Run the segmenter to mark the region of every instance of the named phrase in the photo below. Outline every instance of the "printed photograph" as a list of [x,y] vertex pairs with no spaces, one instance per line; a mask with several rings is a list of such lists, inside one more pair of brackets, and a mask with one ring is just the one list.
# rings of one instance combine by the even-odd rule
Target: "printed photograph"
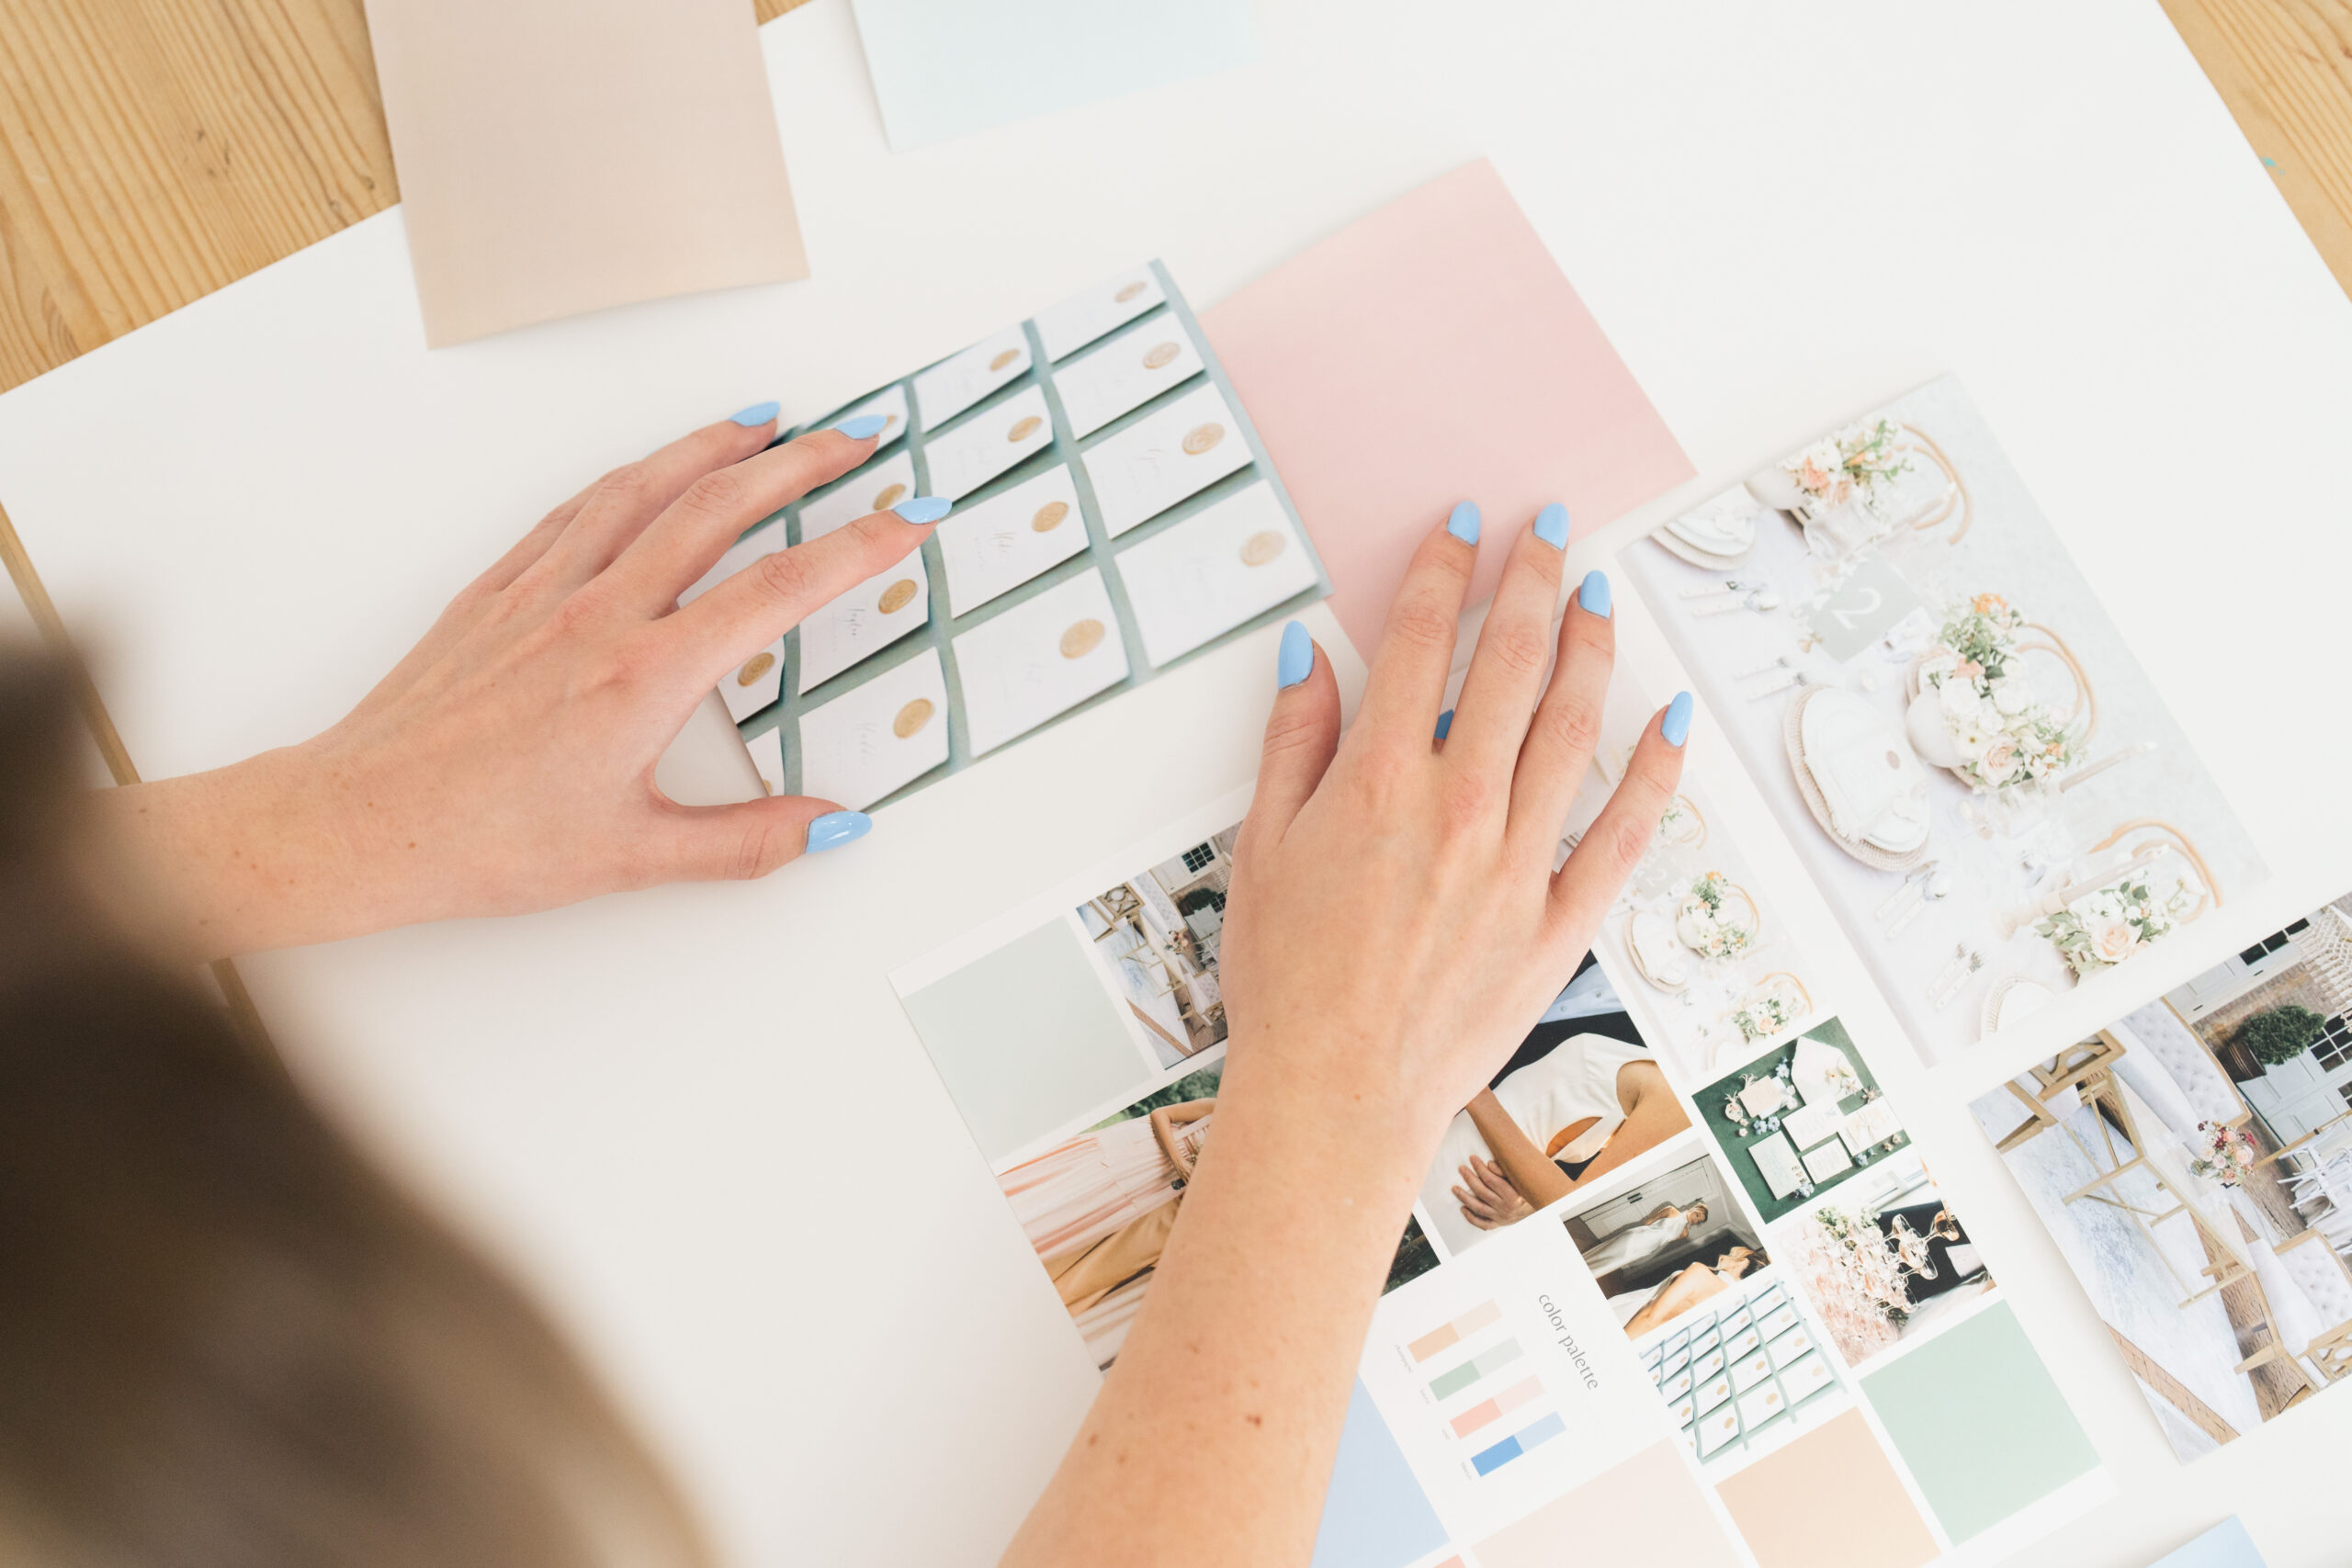
[[2292,1408],[2352,1372],[2352,1074],[2346,1017],[2352,1010],[2352,897],[2316,910],[1976,1100],[1973,1110],[2085,1289],[2179,1457],[2196,1458]]
[[[1224,1062],[1221,1056],[1166,1085],[1046,1153],[1004,1170],[999,1178],[1004,1194],[1098,1367],[1106,1368],[1115,1359],[1181,1213],[1183,1198],[1212,1128]],[[1385,1288],[1391,1289],[1436,1267],[1439,1261],[1419,1223],[1408,1223]]]
[[1736,1469],[1851,1404],[1834,1361],[1823,1352],[1820,1326],[1809,1320],[1719,1163],[1702,1155],[1565,1216],[1564,1224],[1671,1414],[1679,1439],[1702,1466],[1719,1472]]
[[2267,875],[2252,841],[1954,378],[1946,377],[1861,417],[1657,530],[1621,557],[1709,709],[1787,832],[1930,1066],[2029,1014],[2070,985],[2125,964]]
[[1216,965],[1234,847],[1240,828],[1237,824],[1090,899],[1075,911],[1132,1018],[1144,1032],[1164,1068],[1223,1042],[1227,1028]]
[[1639,1030],[1625,1010],[1611,975],[1589,953],[1545,1014],[1485,1089],[1453,1118],[1422,1190],[1420,1203],[1449,1255],[1465,1250],[1495,1229],[1520,1222],[1621,1168],[1689,1128],[1689,1117]]
[[1882,1161],[1825,1201],[1790,1220],[1776,1232],[1784,1268],[1807,1296],[1838,1354],[1849,1367],[1860,1365],[1951,1318],[1993,1290],[1994,1283],[1973,1242],[1916,1156]]
[[[1596,942],[1625,980],[1628,1003],[1644,1021],[1670,1078],[1684,1087],[1703,1083],[1760,1043],[1811,1022],[1815,1016],[1808,959],[1787,931],[1773,894],[1748,864],[1699,784],[1689,777],[1666,811],[1652,844],[1609,915]],[[1623,664],[1612,672],[1600,744],[1564,822],[1564,847],[1572,851],[1612,793],[1656,705]]]
[[1830,1018],[1695,1094],[1700,1112],[1751,1202],[1768,1224],[1908,1145],[1909,1139],[1840,1021]]

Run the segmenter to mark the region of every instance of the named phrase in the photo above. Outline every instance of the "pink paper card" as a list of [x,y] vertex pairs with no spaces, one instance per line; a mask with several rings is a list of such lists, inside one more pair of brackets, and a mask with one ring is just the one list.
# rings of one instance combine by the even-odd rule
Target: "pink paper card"
[[1589,532],[1693,476],[1694,468],[1487,161],[1480,159],[1419,187],[1271,271],[1204,314],[1201,321],[1329,570],[1334,612],[1361,653],[1371,656],[1411,552],[1460,499],[1476,500],[1490,523],[1469,603],[1490,597],[1512,536],[1547,502],[1564,502],[1577,534]]

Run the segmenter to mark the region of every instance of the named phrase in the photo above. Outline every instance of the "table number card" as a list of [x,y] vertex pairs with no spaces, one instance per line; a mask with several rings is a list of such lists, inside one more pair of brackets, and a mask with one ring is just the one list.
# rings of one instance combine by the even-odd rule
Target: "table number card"
[[1872,548],[1857,554],[1850,570],[1840,580],[1802,605],[1798,615],[1826,653],[1841,663],[1849,662],[1875,645],[1905,618],[1925,608],[1920,596],[1880,553]]

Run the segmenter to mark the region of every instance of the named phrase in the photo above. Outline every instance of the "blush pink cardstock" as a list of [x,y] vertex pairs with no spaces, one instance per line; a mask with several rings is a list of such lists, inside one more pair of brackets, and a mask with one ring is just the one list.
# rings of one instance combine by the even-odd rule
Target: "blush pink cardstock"
[[1488,162],[1480,159],[1412,191],[1249,284],[1201,317],[1209,337],[1329,570],[1334,613],[1361,654],[1370,658],[1412,551],[1463,498],[1477,502],[1487,523],[1469,604],[1490,598],[1511,540],[1547,502],[1566,504],[1574,534],[1588,533],[1693,476],[1695,469]]

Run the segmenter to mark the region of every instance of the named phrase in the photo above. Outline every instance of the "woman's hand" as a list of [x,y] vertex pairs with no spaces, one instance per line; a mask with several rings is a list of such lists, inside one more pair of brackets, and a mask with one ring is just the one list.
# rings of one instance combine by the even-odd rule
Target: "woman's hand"
[[747,528],[807,491],[856,468],[876,449],[865,423],[809,433],[771,450],[776,407],[766,403],[700,430],[606,475],[548,513],[490,570],[459,593],[421,641],[348,716],[313,739],[213,773],[103,792],[97,801],[122,862],[180,921],[179,943],[197,958],[328,940],[417,920],[527,911],[671,880],[752,876],[863,832],[866,819],[827,801],[792,796],[717,807],[683,807],[655,787],[654,764],[706,692],[813,610],[914,550],[948,507],[923,497],[764,558],[678,609],[675,603]]
[[1457,1168],[1464,1183],[1451,1189],[1466,1220],[1480,1229],[1493,1229],[1525,1219],[1536,1211],[1517,1190],[1500,1167],[1474,1154],[1469,1163]]
[[[1466,504],[1421,545],[1396,603],[1354,726],[1342,739],[1336,682],[1300,625],[1286,627],[1257,794],[1238,840],[1220,960],[1230,1032],[1216,1126],[1139,1312],[1091,1415],[1004,1561],[1018,1565],[1087,1562],[1293,1564],[1307,1561],[1369,1319],[1411,1205],[1447,1122],[1502,1065],[1576,968],[1598,922],[1646,849],[1678,782],[1690,704],[1681,696],[1650,724],[1615,795],[1556,875],[1553,861],[1564,819],[1596,742],[1612,653],[1606,578],[1589,576],[1555,645],[1548,629],[1562,574],[1566,514],[1550,507],[1514,543],[1446,739],[1434,736],[1478,536],[1477,511]],[[1302,1216],[1298,1193],[1320,1199]]]

